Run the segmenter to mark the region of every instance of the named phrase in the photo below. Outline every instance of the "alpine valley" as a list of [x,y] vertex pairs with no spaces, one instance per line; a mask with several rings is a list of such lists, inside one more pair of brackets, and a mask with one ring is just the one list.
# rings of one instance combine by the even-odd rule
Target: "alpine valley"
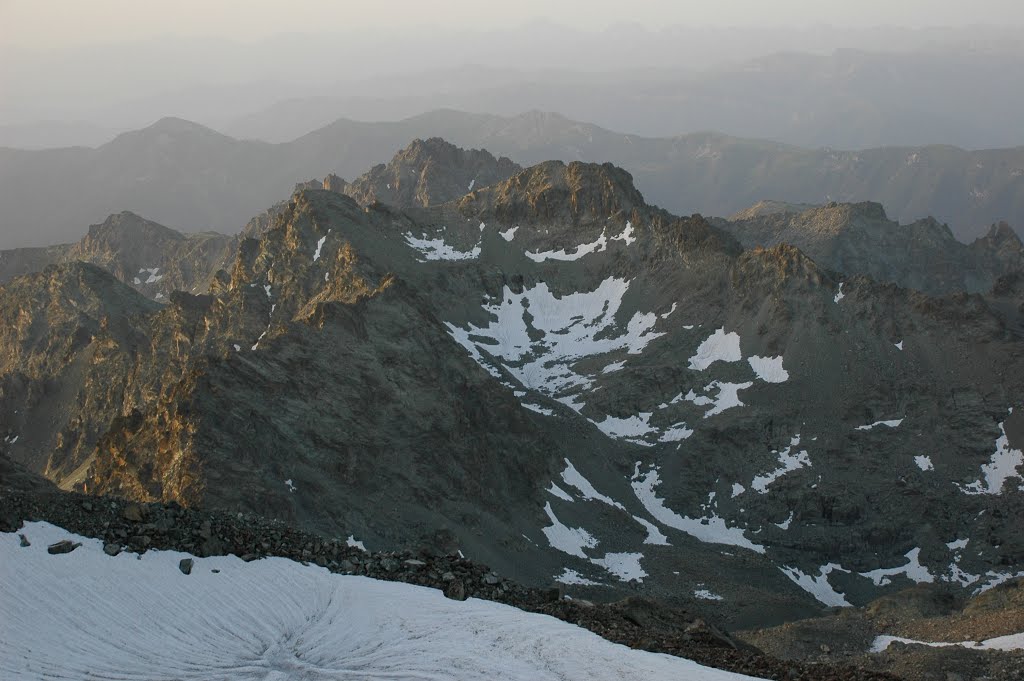
[[[294,194],[253,219],[239,235],[182,234],[125,211],[93,227],[75,244],[0,252],[0,507],[9,533],[26,521],[48,521],[86,537],[189,553],[199,561],[234,552],[248,560],[275,554],[361,574],[344,542],[400,557],[371,575],[408,582],[400,568],[459,555],[488,571],[466,572],[470,594],[520,605],[553,586],[571,625],[626,602],[684,613],[717,648],[700,662],[770,678],[954,678],[1020,678],[1024,657],[1009,644],[956,645],[1024,632],[1024,478],[1024,246],[1009,225],[997,224],[969,245],[932,218],[900,225],[876,203],[758,204],[730,218],[679,217],[646,202],[627,171],[610,164],[550,161],[528,167],[433,138],[418,141],[351,182],[335,176],[299,185]],[[284,550],[279,529],[258,534],[262,517],[313,537]],[[615,636],[613,626],[586,626],[633,647],[672,653],[680,650]],[[645,632],[664,619],[631,611],[623,620]],[[203,530],[179,532],[189,514],[213,514]],[[31,523],[18,531],[56,541],[53,526]],[[247,580],[226,557],[216,568]],[[89,560],[108,559],[89,543]]]

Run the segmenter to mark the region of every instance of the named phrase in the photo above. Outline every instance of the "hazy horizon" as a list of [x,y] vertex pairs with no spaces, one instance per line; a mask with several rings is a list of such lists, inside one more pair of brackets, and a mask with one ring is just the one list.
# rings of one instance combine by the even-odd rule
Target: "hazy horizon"
[[202,36],[240,40],[264,38],[275,34],[305,32],[314,24],[320,33],[330,26],[359,30],[439,27],[481,30],[513,27],[532,22],[550,22],[593,31],[628,23],[654,30],[671,26],[766,29],[841,26],[846,28],[909,27],[1024,26],[1024,6],[1013,0],[980,0],[969,5],[947,0],[902,0],[899,4],[882,0],[863,0],[857,3],[828,4],[806,0],[777,0],[769,4],[752,0],[726,0],[712,4],[679,3],[674,0],[649,0],[627,4],[611,0],[566,0],[555,4],[542,0],[521,0],[512,7],[496,7],[469,0],[455,0],[426,4],[413,0],[399,0],[377,5],[294,0],[286,6],[267,0],[222,0],[214,4],[195,0],[181,0],[171,5],[119,0],[94,0],[88,3],[71,2],[41,3],[25,0],[3,0],[0,4],[0,44],[46,48],[108,43],[129,34],[137,39],[171,35],[179,37]]

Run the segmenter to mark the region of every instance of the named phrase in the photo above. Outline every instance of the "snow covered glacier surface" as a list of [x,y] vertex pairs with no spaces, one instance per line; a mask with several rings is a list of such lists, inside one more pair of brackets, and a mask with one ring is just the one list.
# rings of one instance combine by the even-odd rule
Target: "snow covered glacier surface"
[[531,679],[542,680],[577,679],[734,681],[748,677],[712,669],[679,658],[631,650],[556,619],[473,598],[463,603],[446,600],[438,590],[333,573],[277,557],[246,563],[235,557],[197,558],[190,576],[180,573],[178,563],[187,554],[156,551],[107,557],[99,540],[74,538],[84,545],[66,555],[48,555],[46,545],[73,536],[47,523],[29,523],[22,531],[32,544],[21,548],[17,534],[0,535],[0,677],[14,679],[92,679],[315,680]]

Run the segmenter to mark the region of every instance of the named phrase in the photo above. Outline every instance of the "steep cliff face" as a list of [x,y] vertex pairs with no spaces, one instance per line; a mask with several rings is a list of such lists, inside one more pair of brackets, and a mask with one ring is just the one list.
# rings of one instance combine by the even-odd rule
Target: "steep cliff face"
[[888,219],[880,203],[832,204],[821,206],[797,206],[775,202],[762,202],[726,220],[714,220],[716,225],[734,235],[745,247],[766,246],[787,243],[798,246],[822,266],[849,275],[862,274],[882,282],[890,282],[936,295],[964,291],[970,293],[988,292],[999,277],[1012,272],[1024,271],[1024,247],[1016,234],[1005,222],[993,225],[987,234],[968,245],[956,240],[949,227],[929,217],[903,226]]
[[8,449],[17,460],[65,487],[81,482],[99,437],[132,400],[129,389],[135,354],[147,344],[147,321],[160,307],[117,281],[106,271],[83,262],[47,267],[43,272],[14,280],[0,289],[0,316],[4,321],[0,334],[0,425]]
[[[1020,470],[1024,345],[1009,315],[1020,288],[1008,274],[990,296],[959,293],[937,297],[822,266],[807,250],[786,244],[751,250],[701,216],[680,218],[646,204],[626,172],[612,166],[551,162],[440,203],[401,209],[324,190],[301,190],[237,240],[230,266],[216,274],[209,296],[176,292],[158,308],[108,276],[97,310],[128,308],[122,332],[101,334],[98,311],[73,326],[97,326],[112,359],[87,372],[96,387],[111,366],[107,403],[70,432],[90,432],[72,452],[28,435],[11,447],[12,457],[80,489],[264,513],[343,536],[352,533],[379,547],[425,542],[461,550],[529,583],[559,582],[592,599],[636,589],[677,602],[701,602],[729,622],[755,624],[816,612],[827,605],[860,604],[898,587],[929,580],[956,589],[981,590],[1024,569],[1024,541],[1012,520],[1024,512]],[[82,354],[64,347],[81,300],[49,297],[50,280],[27,278],[0,290],[1,325],[37,329],[38,341],[5,340],[3,347],[36,347],[37,365],[60,367]],[[34,386],[5,392],[3,418],[47,419],[42,400],[19,402],[21,396],[83,383],[58,369],[17,379],[21,354],[4,364],[3,380]],[[812,221],[827,236],[848,232],[852,222],[885,218],[871,207],[830,207]],[[939,227],[923,225],[921,238],[942,239]]]

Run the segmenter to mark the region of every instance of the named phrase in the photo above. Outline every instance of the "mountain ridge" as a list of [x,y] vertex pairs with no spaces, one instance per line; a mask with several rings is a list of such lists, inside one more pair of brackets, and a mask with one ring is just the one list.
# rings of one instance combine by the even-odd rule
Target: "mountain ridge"
[[[679,217],[647,203],[627,171],[610,165],[546,162],[438,204],[404,193],[405,209],[322,188],[301,187],[238,242],[228,267],[216,273],[208,295],[174,292],[159,306],[104,273],[114,299],[135,300],[131,322],[103,325],[110,313],[63,303],[50,321],[43,291],[58,289],[90,265],[63,265],[0,288],[0,320],[13,329],[31,329],[3,366],[0,417],[13,425],[3,448],[65,488],[243,512],[263,512],[323,532],[356,531],[378,546],[405,546],[445,536],[470,554],[529,584],[562,583],[584,598],[602,599],[634,589],[678,603],[697,602],[705,589],[722,596],[715,609],[730,626],[762,626],[822,612],[824,605],[861,604],[917,580],[913,560],[943,589],[984,589],[1015,573],[1024,553],[1011,521],[1021,500],[1012,476],[992,483],[982,474],[992,457],[1021,447],[1017,392],[1024,369],[1012,324],[1024,315],[988,294],[928,295],[860,275],[831,272],[791,244],[744,250],[734,237],[700,216]],[[36,398],[45,384],[60,385],[67,398],[55,406]],[[961,533],[978,545],[978,553],[950,554]],[[59,413],[60,440],[40,436]],[[919,525],[902,524],[896,507],[925,520]],[[1015,285],[1007,274],[1000,284],[1011,301]],[[439,189],[463,190],[461,177]]]
[[[703,134],[661,139],[616,133],[554,115],[540,114],[512,117],[436,112],[396,122],[376,124],[340,121],[287,143],[273,145],[218,137],[218,143],[204,146],[205,134],[175,133],[176,145],[167,147],[168,132],[126,133],[116,147],[35,152],[0,150],[0,204],[7,233],[22,235],[21,245],[70,239],[74,225],[128,208],[156,221],[188,229],[212,229],[233,234],[251,217],[285,194],[298,177],[355,177],[415,138],[441,137],[463,148],[483,148],[527,166],[551,159],[611,162],[630,171],[651,201],[679,214],[730,215],[765,199],[810,203],[880,200],[900,221],[915,220],[929,214],[951,225],[959,238],[971,238],[995,222],[1022,223],[1024,214],[1024,147],[971,152],[949,147],[889,148],[842,152],[829,149],[808,150],[783,145]],[[23,201],[54,184],[68,188],[60,203]],[[176,202],[166,200],[170,191],[184,199]]]

